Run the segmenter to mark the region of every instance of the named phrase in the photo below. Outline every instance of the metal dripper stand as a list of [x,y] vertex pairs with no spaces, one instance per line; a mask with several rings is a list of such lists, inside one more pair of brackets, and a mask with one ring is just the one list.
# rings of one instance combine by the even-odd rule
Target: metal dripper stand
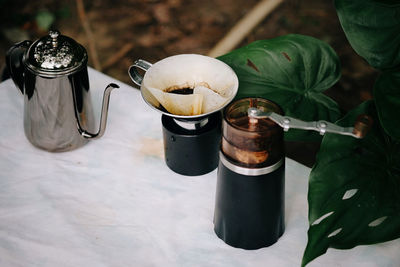
[[165,160],[168,167],[175,172],[183,175],[194,176],[205,174],[215,169],[218,164],[218,154],[221,135],[221,112],[218,111],[209,115],[196,118],[178,118],[164,114],[162,116],[164,146]]
[[[239,81],[235,73],[228,65],[217,59],[201,55],[191,54],[182,54],[165,58],[153,64],[141,59],[138,60],[129,68],[128,72],[133,82],[140,87],[142,96],[146,103],[151,107],[162,114],[163,136],[165,160],[168,167],[175,172],[183,175],[194,176],[205,174],[215,169],[218,164],[218,154],[221,137],[221,111],[235,96],[238,90]],[[189,98],[183,98],[171,97],[172,94],[193,95]],[[142,77],[138,70],[143,70],[146,74]],[[196,87],[200,92],[194,94]],[[177,90],[183,90],[183,92],[173,92]]]

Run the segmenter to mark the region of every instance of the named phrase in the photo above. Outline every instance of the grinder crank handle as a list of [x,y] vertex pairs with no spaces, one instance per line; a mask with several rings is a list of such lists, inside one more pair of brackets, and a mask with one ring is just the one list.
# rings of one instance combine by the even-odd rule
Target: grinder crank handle
[[366,136],[371,127],[373,122],[371,117],[364,114],[358,116],[356,121],[353,127],[343,127],[336,125],[336,124],[321,120],[308,122],[286,116],[283,116],[273,112],[264,112],[254,107],[248,108],[248,114],[250,118],[259,119],[265,118],[269,118],[280,126],[286,131],[287,131],[291,128],[295,129],[312,130],[316,131],[323,135],[327,132],[332,133],[351,136],[357,138],[362,138]]

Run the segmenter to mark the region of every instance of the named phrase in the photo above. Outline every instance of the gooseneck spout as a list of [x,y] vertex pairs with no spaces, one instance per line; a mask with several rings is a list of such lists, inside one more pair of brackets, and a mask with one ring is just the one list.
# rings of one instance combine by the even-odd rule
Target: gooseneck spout
[[113,83],[110,83],[105,89],[103,96],[103,100],[101,114],[99,129],[97,133],[91,133],[83,129],[80,124],[79,119],[77,119],[77,125],[79,133],[85,138],[92,139],[97,139],[103,136],[104,133],[106,128],[107,119],[109,103],[110,95],[112,90],[116,88],[119,88],[119,86]]

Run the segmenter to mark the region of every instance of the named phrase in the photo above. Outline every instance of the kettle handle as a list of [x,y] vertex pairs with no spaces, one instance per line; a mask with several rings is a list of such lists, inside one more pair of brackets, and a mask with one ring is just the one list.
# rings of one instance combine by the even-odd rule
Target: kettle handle
[[143,80],[143,76],[138,72],[138,68],[142,70],[147,71],[152,65],[152,64],[144,60],[140,59],[134,62],[134,64],[129,67],[128,73],[130,77],[135,84],[140,87]]
[[17,87],[18,87],[22,94],[24,94],[24,86],[23,88],[24,82],[24,75],[23,56],[25,52],[29,47],[32,43],[31,41],[27,40],[20,42],[11,47],[6,53],[6,65],[9,71],[11,77]]
[[77,104],[75,92],[73,89],[73,94],[75,115],[77,123],[77,127],[79,132],[84,138],[91,139],[97,139],[103,136],[104,133],[106,128],[108,110],[111,91],[114,89],[119,88],[119,86],[113,83],[110,83],[106,88],[104,91],[103,97],[103,101],[100,120],[99,129],[97,133],[91,133],[84,130],[81,126],[79,118],[77,109],[76,108]]

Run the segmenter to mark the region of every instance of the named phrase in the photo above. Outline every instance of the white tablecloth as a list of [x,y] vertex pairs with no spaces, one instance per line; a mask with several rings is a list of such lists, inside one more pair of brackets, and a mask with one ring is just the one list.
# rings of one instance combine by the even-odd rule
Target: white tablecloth
[[[232,248],[216,237],[213,231],[213,215],[216,181],[216,170],[206,175],[194,177],[182,176],[171,171],[164,163],[160,115],[145,104],[137,90],[91,69],[89,73],[94,107],[98,119],[103,89],[110,82],[118,83],[121,88],[112,92],[106,133],[101,139],[91,141],[83,147],[70,152],[51,153],[34,148],[23,135],[23,98],[10,80],[0,83],[0,266],[52,266],[91,267],[116,266],[241,266],[299,266],[307,240],[307,181],[310,169],[289,159],[286,162],[286,231],[277,243],[270,247],[251,251]],[[361,246],[351,250],[342,251],[332,249],[308,266],[400,266],[400,240],[371,246]]]

